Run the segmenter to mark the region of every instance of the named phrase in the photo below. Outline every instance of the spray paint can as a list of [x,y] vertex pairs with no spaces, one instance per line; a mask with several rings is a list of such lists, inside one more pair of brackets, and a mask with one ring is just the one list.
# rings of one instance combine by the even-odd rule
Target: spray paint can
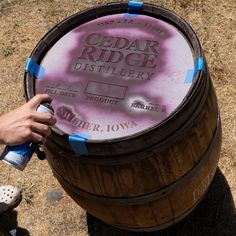
[[[1,155],[1,160],[6,163],[19,170],[23,171],[27,164],[30,160],[34,152],[36,152],[39,158],[40,159],[44,159],[45,154],[41,151],[39,149],[40,145],[38,143],[32,142],[28,142],[23,144],[13,146],[7,145]],[[54,115],[54,111],[51,105],[50,104],[45,102],[45,103],[40,104],[37,109],[37,112],[44,113],[49,113],[53,115]]]

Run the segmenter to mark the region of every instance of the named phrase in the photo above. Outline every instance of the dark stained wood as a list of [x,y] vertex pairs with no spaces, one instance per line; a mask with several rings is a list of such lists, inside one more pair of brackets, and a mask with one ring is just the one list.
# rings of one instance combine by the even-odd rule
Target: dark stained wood
[[[202,111],[197,117],[190,127],[183,128],[180,133],[179,138],[174,137],[174,140],[170,140],[162,149],[160,143],[149,149],[147,148],[145,151],[125,156],[129,159],[128,163],[111,162],[110,164],[104,163],[104,159],[99,161],[90,162],[92,157],[87,157],[88,163],[81,161],[80,157],[76,157],[66,152],[62,154],[62,158],[56,158],[60,155],[54,153],[57,147],[48,142],[48,149],[53,153],[48,155],[48,160],[54,167],[55,171],[59,173],[68,182],[87,192],[108,197],[131,197],[150,193],[158,190],[175,182],[191,170],[203,157],[206,150],[213,136],[217,121],[217,109],[216,104],[209,107],[208,103],[214,98],[213,87],[208,90],[208,97]],[[122,160],[123,157],[109,157],[108,155],[107,159],[118,159]],[[214,127],[209,125],[207,124],[214,124]]]
[[[221,139],[221,126],[216,95],[207,68],[206,73],[198,72],[189,94],[185,101],[180,106],[177,111],[156,127],[133,137],[118,140],[111,142],[87,142],[89,156],[76,157],[68,142],[66,135],[58,135],[54,131],[46,143],[45,148],[47,159],[55,176],[69,195],[82,207],[91,214],[107,223],[124,229],[136,231],[151,231],[167,227],[179,221],[188,215],[201,200],[207,191],[215,172],[220,155]],[[59,38],[75,27],[88,21],[105,15],[125,12],[127,3],[114,3],[87,10],[73,15],[56,26],[41,40],[32,53],[31,57],[39,63],[47,52]],[[199,41],[189,25],[182,19],[173,13],[161,7],[145,3],[140,13],[164,20],[178,28],[186,37],[189,41],[195,58],[204,56]],[[25,77],[25,93],[27,100],[35,95],[34,78],[26,72]]]
[[211,182],[216,170],[220,153],[221,135],[221,128],[219,123],[213,139],[207,151],[204,156],[195,168],[188,174],[188,178],[183,182],[180,178],[177,182],[177,187],[173,188],[171,186],[167,187],[167,194],[160,195],[156,197],[149,197],[150,194],[145,195],[145,199],[139,202],[135,200],[133,202],[127,201],[132,198],[123,199],[123,201],[115,200],[117,204],[115,204],[107,197],[103,202],[99,200],[99,196],[93,196],[93,198],[81,196],[67,187],[70,187],[61,182],[62,185],[68,193],[78,204],[93,215],[109,224],[128,230],[139,231],[150,231],[164,228],[178,222],[192,211],[196,206],[205,194]]
[[222,136],[218,135],[216,143],[217,145],[216,146],[212,148],[210,156],[199,171],[193,176],[190,178],[186,184],[178,188],[171,193],[169,197],[170,203],[172,207],[173,212],[174,216],[175,219],[182,215],[186,210],[187,209],[192,209],[195,204],[201,199],[206,192],[212,180],[216,170],[219,157],[220,153],[220,149],[221,137]]
[[[169,148],[162,150],[161,154],[151,156],[145,159],[130,163],[130,169],[127,164],[118,166],[96,166],[95,170],[89,164],[86,168],[84,163],[79,163],[79,159],[75,159],[80,167],[77,173],[80,173],[72,182],[76,187],[85,191],[91,186],[89,193],[93,198],[84,197],[70,189],[66,191],[73,197],[73,199],[86,210],[100,219],[108,223],[120,228],[138,231],[149,231],[161,229],[177,222],[191,212],[207,191],[215,172],[220,154],[221,140],[221,129],[219,121],[215,116],[215,129],[210,141],[201,147],[201,142],[197,142],[197,129],[194,136],[195,143],[198,147],[196,157],[202,148],[205,150],[202,156],[193,167],[193,160],[190,154],[189,163],[189,170],[184,163],[184,168],[181,168],[181,162],[176,163],[182,156],[185,163],[188,161],[181,150],[189,149],[187,141],[182,149],[179,140]],[[72,161],[65,156],[55,159],[55,150],[51,149],[49,144],[47,151],[49,163],[54,164],[53,159],[57,161],[53,168],[65,166],[58,171],[68,182],[62,182],[62,186],[67,189],[73,175],[69,174],[72,169],[76,174],[75,165],[68,165],[66,168],[66,163]],[[142,195],[143,186],[148,185],[146,190],[150,190],[148,186],[152,189],[154,181],[158,175],[154,174],[161,171],[160,179],[157,183],[157,193],[165,186],[168,191],[161,196],[161,194],[157,195],[148,194]],[[136,201],[131,198],[128,192],[136,189]],[[122,197],[122,202],[118,199],[110,203],[111,195],[114,197]],[[146,184],[152,173],[153,175],[152,185]],[[183,182],[183,177],[188,175],[184,172],[188,170],[189,177]],[[161,165],[158,161],[160,158],[164,164],[164,160],[169,163]],[[140,185],[132,183],[136,177]],[[99,201],[99,195],[105,197],[104,201]],[[172,168],[172,162],[178,170],[176,175],[174,167]],[[94,187],[97,180],[101,188]],[[194,126],[193,128],[204,128],[204,126]],[[145,199],[138,202],[137,198],[141,198]],[[61,173],[63,169],[69,173]],[[137,189],[140,189],[141,193],[137,194]],[[58,165],[58,160],[64,162]],[[103,189],[100,194],[98,189]],[[93,176],[90,171],[96,173]],[[123,182],[117,180],[123,178]],[[176,187],[172,188],[175,182]],[[85,173],[81,175],[81,170]],[[177,149],[179,152],[172,151]],[[187,133],[191,135],[192,131]],[[103,176],[101,181],[98,180]],[[133,165],[137,166],[133,169]],[[104,173],[100,173],[101,169]],[[86,184],[86,188],[82,187]],[[206,118],[204,114],[202,117]],[[124,167],[123,171],[120,170]],[[116,189],[120,186],[119,190]],[[125,184],[126,179],[128,180]]]

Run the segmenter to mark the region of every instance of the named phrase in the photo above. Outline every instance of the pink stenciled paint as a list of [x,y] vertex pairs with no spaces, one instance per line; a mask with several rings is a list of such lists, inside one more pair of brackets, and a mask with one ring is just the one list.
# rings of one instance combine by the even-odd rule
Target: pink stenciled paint
[[147,16],[141,15],[130,17],[124,14],[117,14],[99,18],[77,27],[62,37],[48,52],[40,64],[45,68],[46,74],[44,78],[36,81],[36,91],[49,93],[54,99],[52,104],[56,112],[58,128],[69,135],[78,132],[90,135],[90,140],[110,140],[134,135],[156,126],[171,114],[181,103],[192,85],[184,83],[187,70],[194,68],[194,59],[188,42],[177,28],[161,20]]

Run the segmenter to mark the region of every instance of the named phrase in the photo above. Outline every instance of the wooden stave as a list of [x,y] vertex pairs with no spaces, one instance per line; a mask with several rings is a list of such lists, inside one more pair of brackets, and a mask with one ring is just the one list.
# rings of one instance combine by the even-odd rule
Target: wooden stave
[[[117,198],[119,197],[100,196],[93,193],[90,193],[82,190],[72,185],[68,182],[66,182],[62,175],[58,174],[52,166],[51,165],[53,172],[54,176],[61,182],[63,186],[65,186],[73,192],[74,192],[81,196],[95,201],[99,203],[104,204],[109,203],[115,205],[127,205],[142,204],[146,202],[147,200],[158,199],[167,195],[172,191],[186,183],[186,181],[190,178],[195,175],[196,171],[197,171],[204,165],[207,160],[205,157],[207,154],[207,158],[210,154],[209,153],[209,149],[212,150],[212,144],[217,137],[221,138],[221,130],[220,119],[218,115],[218,124],[213,136],[212,140],[203,156],[197,164],[192,169],[180,178],[175,182],[167,186],[157,190],[156,192],[146,193],[144,195],[138,196],[128,197],[128,200],[124,197]],[[217,127],[219,126],[220,128]],[[216,147],[219,148],[221,147]]]
[[[211,143],[203,158],[203,164],[196,170],[194,175],[190,176],[186,182],[180,183],[177,187],[166,194],[157,197],[153,196],[149,198],[148,193],[142,201],[133,201],[133,203],[128,202],[127,198],[127,205],[125,200],[120,201],[116,199],[118,204],[114,204],[114,201],[109,201],[109,197],[104,201],[98,201],[99,198],[91,198],[80,196],[72,191],[58,179],[61,185],[72,199],[88,212],[101,220],[116,227],[127,230],[143,232],[149,232],[163,229],[177,223],[187,216],[199,203],[206,193],[213,178],[216,170],[220,154],[221,140],[221,128],[220,119],[219,117],[217,128]],[[190,185],[194,191],[195,188],[188,182],[195,182],[195,186],[201,186],[204,182],[204,190],[201,190],[194,202],[185,200],[180,201],[176,196],[186,197],[186,194],[192,194],[189,190]],[[139,219],[134,218],[145,215],[146,223],[141,223]],[[155,209],[159,209],[155,216],[155,220],[150,218],[150,212],[156,212]],[[128,225],[134,220],[138,222],[138,225]],[[149,214],[144,214],[145,208],[150,208],[148,210]],[[121,218],[125,215],[121,213],[125,213],[130,218]],[[206,186],[205,181],[206,177],[209,178]],[[158,211],[165,215],[164,216],[158,215]],[[117,218],[122,220],[117,223]],[[117,212],[122,214],[118,217]],[[139,206],[141,210],[136,211]],[[183,204],[179,206],[178,202]],[[175,208],[177,202],[177,210]],[[116,217],[116,221],[112,218]],[[158,221],[159,218],[163,219]],[[161,208],[164,211],[160,211]],[[95,213],[94,210],[98,210]],[[152,225],[149,223],[152,222]]]

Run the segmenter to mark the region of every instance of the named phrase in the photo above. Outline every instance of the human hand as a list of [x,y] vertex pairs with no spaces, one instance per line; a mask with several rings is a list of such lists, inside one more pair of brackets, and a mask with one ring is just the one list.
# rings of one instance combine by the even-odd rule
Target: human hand
[[50,126],[54,125],[56,123],[56,119],[52,115],[48,113],[40,113],[36,111],[37,107],[43,102],[50,101],[52,100],[50,96],[46,94],[39,94],[34,96],[30,101],[20,107],[5,114],[0,117],[0,143],[8,145],[16,145],[24,143],[28,141],[32,141],[41,143],[45,142],[47,137],[51,134]]

